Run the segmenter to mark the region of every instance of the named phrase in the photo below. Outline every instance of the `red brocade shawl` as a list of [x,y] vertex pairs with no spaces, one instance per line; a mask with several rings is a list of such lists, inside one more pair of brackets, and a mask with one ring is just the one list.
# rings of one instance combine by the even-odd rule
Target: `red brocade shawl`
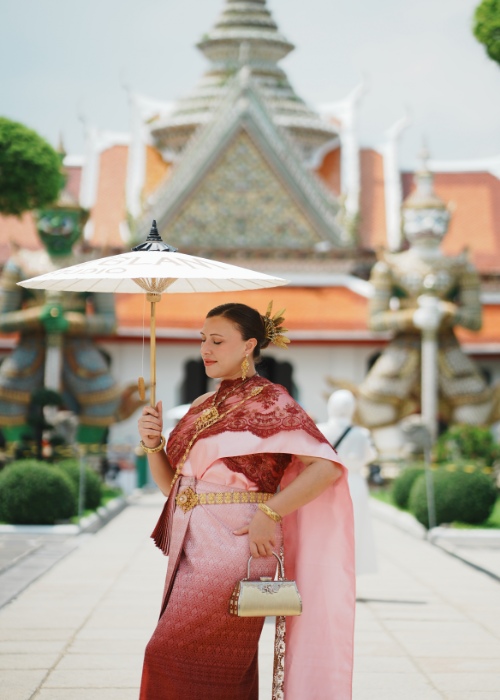
[[[228,432],[249,432],[260,438],[268,438],[279,433],[303,430],[320,443],[329,443],[313,422],[282,386],[275,384],[255,374],[242,385],[240,380],[223,380],[218,391],[218,397],[222,398],[235,388],[237,389],[218,405],[220,415],[245,399],[244,403],[201,433],[196,441]],[[231,471],[242,473],[259,487],[260,491],[274,493],[277,489],[285,471],[292,459],[292,455],[287,453],[277,453],[271,454],[263,452],[251,455],[233,455],[220,458]],[[196,421],[203,412],[212,406],[212,395],[199,405],[191,408],[170,435],[167,446],[167,452],[170,462],[174,468],[182,458],[187,445],[196,432],[195,426]],[[257,396],[251,396],[251,391],[257,387],[263,388]]]
[[[222,463],[231,471],[243,474],[262,491],[274,493],[279,485],[284,489],[306,468],[295,454],[331,460],[343,468],[343,475],[318,497],[282,519],[287,578],[296,580],[304,602],[302,616],[287,618],[287,644],[285,658],[285,700],[351,700],[355,586],[352,506],[345,471],[336,453],[314,423],[283,387],[256,375],[240,386],[241,380],[222,382],[215,400],[220,415],[228,413],[197,436],[189,452],[188,464],[195,478],[210,481],[210,466]],[[167,454],[174,470],[182,460],[188,444],[196,433],[196,421],[202,412],[214,404],[211,396],[197,406],[192,407],[171,433],[167,445]],[[171,493],[153,536],[157,544],[166,553],[170,516],[174,507],[178,481]],[[255,397],[251,393],[256,387],[263,390]]]

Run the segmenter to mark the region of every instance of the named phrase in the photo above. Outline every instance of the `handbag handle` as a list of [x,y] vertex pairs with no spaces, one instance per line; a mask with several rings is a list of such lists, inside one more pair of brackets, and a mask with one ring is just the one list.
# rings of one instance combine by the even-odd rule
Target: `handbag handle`
[[[278,555],[273,551],[272,553],[277,560],[278,560],[280,573],[279,580],[284,580],[285,578],[284,565],[281,557]],[[247,567],[247,580],[250,579],[250,567],[253,556],[250,556]]]

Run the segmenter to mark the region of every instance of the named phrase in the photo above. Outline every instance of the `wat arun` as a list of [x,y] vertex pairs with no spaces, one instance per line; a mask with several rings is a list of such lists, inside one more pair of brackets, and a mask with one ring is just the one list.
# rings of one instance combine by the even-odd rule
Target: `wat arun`
[[339,146],[338,126],[323,119],[297,95],[279,62],[295,48],[279,30],[264,0],[226,0],[222,13],[212,28],[197,45],[208,61],[208,68],[195,88],[179,101],[168,115],[156,117],[149,125],[152,142],[166,161],[173,163],[172,173],[151,197],[137,226],[139,234],[145,233],[152,218],[157,219],[160,232],[169,243],[187,252],[215,251],[232,257],[242,253],[265,256],[283,255],[284,251],[308,256],[352,247],[352,232],[345,224],[344,210],[339,199],[313,170],[319,155]]

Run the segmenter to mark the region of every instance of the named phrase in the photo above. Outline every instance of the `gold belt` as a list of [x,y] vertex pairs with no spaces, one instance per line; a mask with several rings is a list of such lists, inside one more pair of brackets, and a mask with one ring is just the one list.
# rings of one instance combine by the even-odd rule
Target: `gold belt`
[[190,486],[176,496],[176,503],[185,513],[198,505],[211,505],[240,503],[262,503],[270,499],[275,494],[260,492],[248,491],[196,493]]

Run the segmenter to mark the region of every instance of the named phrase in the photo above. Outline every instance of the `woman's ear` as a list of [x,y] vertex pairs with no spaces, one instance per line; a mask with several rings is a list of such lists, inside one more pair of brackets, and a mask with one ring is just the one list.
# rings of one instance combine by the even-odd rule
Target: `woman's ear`
[[257,340],[255,338],[251,338],[246,341],[245,345],[245,349],[248,355],[251,355],[257,344]]

